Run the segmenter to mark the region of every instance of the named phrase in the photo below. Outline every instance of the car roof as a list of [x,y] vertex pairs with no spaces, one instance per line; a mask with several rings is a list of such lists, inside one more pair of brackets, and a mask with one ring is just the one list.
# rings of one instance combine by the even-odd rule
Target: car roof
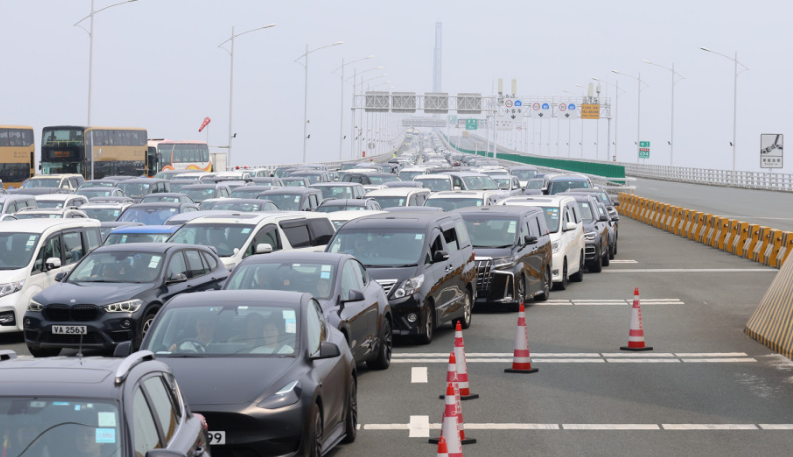
[[206,246],[200,245],[192,245],[168,243],[134,243],[134,246],[130,244],[122,244],[102,245],[90,253],[109,251],[119,251],[124,252],[130,250],[151,253],[164,253],[175,248],[188,246],[192,248],[199,248],[203,250],[208,249]]
[[271,188],[260,193],[259,195],[267,195],[300,194],[307,194],[321,192],[314,188],[296,187],[281,187],[273,189]]
[[589,178],[586,176],[578,174],[559,174],[555,175],[552,175],[550,178],[551,181],[556,180],[576,180],[589,181]]
[[171,182],[165,179],[155,178],[134,178],[132,179],[126,180],[118,182],[117,185],[126,184],[146,183],[150,183]]
[[[359,183],[355,183],[339,181],[340,182],[334,182],[316,183],[311,185],[311,188],[326,187],[341,187],[360,186],[363,184]],[[289,178],[284,178],[287,179]]]
[[289,251],[279,251],[273,252],[267,255],[256,255],[247,257],[244,262],[246,264],[261,264],[272,263],[273,260],[308,261],[312,261],[332,263],[338,263],[346,259],[350,259],[355,258],[351,255],[342,253],[330,253],[322,251],[319,252],[313,251],[287,250]]
[[331,205],[340,206],[366,206],[367,202],[373,200],[370,198],[364,198],[362,199],[326,199],[322,202],[320,206],[333,206]]
[[206,189],[215,188],[218,186],[227,186],[221,182],[217,182],[219,183],[214,183],[194,184],[186,185],[180,188],[180,193],[185,190],[200,189]]
[[396,228],[426,228],[429,224],[433,224],[440,220],[454,217],[451,213],[443,212],[426,212],[422,211],[398,213],[387,212],[370,215],[349,221],[343,226],[339,228],[340,231],[346,228],[362,229],[375,228],[381,228],[385,226]]
[[380,196],[384,197],[391,196],[407,196],[411,195],[415,193],[430,193],[429,189],[422,188],[408,187],[386,187],[386,188],[375,190],[370,192],[366,194],[366,197],[376,197]]
[[255,225],[261,223],[274,220],[278,220],[282,218],[306,218],[327,217],[326,213],[318,213],[295,211],[267,211],[254,213],[248,212],[234,212],[230,215],[226,215],[208,216],[191,220],[186,223],[186,225],[205,224],[242,223]]
[[34,197],[37,201],[63,201],[74,198],[83,199],[87,197],[77,194],[41,194]]
[[517,215],[541,212],[543,211],[537,207],[514,205],[497,205],[495,206],[489,206],[473,207],[459,208],[452,211],[454,211],[464,215],[467,214],[475,214],[484,212],[488,214]]
[[136,225],[134,226],[124,226],[116,228],[112,233],[115,234],[154,234],[173,233],[181,227],[177,225]]
[[65,219],[35,219],[8,221],[0,225],[0,232],[40,233],[42,233],[48,229],[67,228],[96,227],[100,226],[99,220],[80,218],[75,219],[67,218]]
[[573,196],[517,196],[515,197],[508,197],[503,200],[504,204],[508,205],[531,204],[535,203],[538,205],[545,205],[558,206],[566,199],[574,200]]
[[459,190],[457,191],[441,191],[433,193],[427,199],[450,198],[469,198],[474,197],[479,198],[483,198],[493,191],[479,190]]
[[[207,291],[195,294],[182,294],[178,295],[169,301],[165,308],[180,308],[201,307],[211,305],[216,306],[226,302],[238,305],[254,304],[263,304],[261,290],[218,290],[216,291]],[[268,290],[267,295],[266,304],[274,306],[291,306],[297,308],[301,306],[303,302],[307,301],[311,298],[311,294],[307,293],[286,291]],[[257,257],[252,255],[250,258]]]

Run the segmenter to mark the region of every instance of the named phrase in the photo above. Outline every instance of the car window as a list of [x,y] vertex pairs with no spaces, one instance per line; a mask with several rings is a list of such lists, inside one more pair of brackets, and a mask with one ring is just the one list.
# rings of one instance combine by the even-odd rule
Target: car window
[[170,442],[176,430],[178,423],[178,417],[173,404],[172,399],[165,387],[162,380],[158,375],[144,380],[143,384],[152,401],[154,412],[159,421],[162,430],[164,434],[164,439],[166,443]]
[[443,244],[442,239],[439,233],[434,239],[431,245],[430,244],[430,249],[428,255],[427,263],[431,263],[434,257],[435,253],[443,249]]
[[139,386],[135,391],[133,399],[132,427],[133,441],[134,449],[136,456],[145,456],[148,450],[160,448],[161,446],[155,421],[147,401],[142,390]]
[[171,278],[177,274],[182,274],[187,276],[187,267],[185,263],[184,257],[182,254],[183,251],[177,251],[171,258],[166,275],[166,278]]
[[174,410],[177,420],[177,421],[181,419],[184,408],[184,402],[182,396],[175,379],[171,373],[165,373],[163,378],[165,382],[169,394],[174,405]]
[[280,238],[277,229],[274,225],[268,225],[259,230],[259,231],[255,236],[252,242],[246,251],[245,256],[252,255],[257,244],[270,244],[274,252],[282,249]]
[[308,353],[313,355],[319,352],[320,344],[324,339],[324,335],[323,320],[320,318],[322,313],[317,311],[317,306],[314,305],[314,300],[309,305],[306,313],[307,325]]
[[360,276],[361,282],[365,288],[369,281],[367,272],[366,271],[364,266],[359,262],[355,260],[350,261],[354,264],[355,268],[357,268],[357,272]]
[[294,248],[310,247],[311,243],[310,237],[307,225],[302,225],[304,224],[288,227],[284,227],[282,223],[282,228],[291,246]]
[[80,232],[63,233],[63,240],[65,255],[63,264],[67,265],[78,262],[85,254],[82,242],[82,238]]
[[196,250],[191,249],[185,251],[185,256],[186,254],[190,275],[191,278],[195,278],[203,275],[208,273],[207,269],[202,262],[199,252]]
[[526,236],[532,236],[531,231],[529,226],[528,221],[524,221],[520,223],[520,228],[518,244],[520,245],[523,244]]
[[361,280],[359,271],[355,268],[354,261],[348,261],[343,268],[341,281],[342,299],[347,300],[349,297],[350,290],[357,290],[361,291],[363,288],[363,284]]
[[44,271],[44,266],[47,259],[52,258],[56,258],[61,259],[61,241],[59,236],[55,235],[47,240],[39,252],[33,268],[32,273],[39,273]]
[[455,252],[459,250],[456,233],[453,227],[443,231],[443,234],[449,253]]
[[101,245],[101,236],[99,230],[94,228],[86,228],[86,236],[88,244],[88,250],[92,250]]
[[323,218],[317,218],[313,219],[309,219],[308,222],[311,234],[311,246],[317,246],[326,245],[329,243],[335,232],[332,224],[329,219]]
[[218,264],[214,257],[209,254],[205,252],[200,252],[205,264],[206,264],[209,271],[214,271],[218,266]]

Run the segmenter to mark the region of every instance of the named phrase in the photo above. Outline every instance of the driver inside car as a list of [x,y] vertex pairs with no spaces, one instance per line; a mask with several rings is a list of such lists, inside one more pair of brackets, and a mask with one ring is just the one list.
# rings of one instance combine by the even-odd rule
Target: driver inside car
[[215,317],[212,315],[201,315],[196,321],[195,338],[182,340],[178,343],[172,344],[169,349],[170,352],[203,352],[200,348],[205,348],[215,340],[215,332],[216,328]]

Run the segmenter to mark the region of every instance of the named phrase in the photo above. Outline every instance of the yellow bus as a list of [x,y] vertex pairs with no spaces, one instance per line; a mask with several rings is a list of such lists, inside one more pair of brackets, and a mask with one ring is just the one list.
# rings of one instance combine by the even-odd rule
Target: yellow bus
[[18,189],[23,182],[35,174],[35,137],[33,128],[28,126],[0,125],[0,178],[5,188],[13,187]]
[[197,171],[212,171],[212,165],[209,150],[208,143],[201,141],[184,141],[162,140],[157,146],[159,159],[161,167],[161,171],[174,170]]
[[157,164],[152,164],[151,172],[149,167],[147,140],[147,130],[142,128],[109,127],[53,126],[42,129],[41,160],[42,174],[80,173],[86,179],[100,179],[106,176],[122,175],[131,176],[151,176]]

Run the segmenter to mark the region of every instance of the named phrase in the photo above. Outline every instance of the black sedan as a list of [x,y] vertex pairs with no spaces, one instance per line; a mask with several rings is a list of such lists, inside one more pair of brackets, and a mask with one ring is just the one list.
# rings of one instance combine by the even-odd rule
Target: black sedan
[[318,457],[326,453],[338,443],[354,441],[357,431],[357,376],[353,357],[341,333],[326,321],[318,301],[309,294],[277,291],[223,291],[174,297],[159,313],[141,347],[155,352],[158,359],[171,367],[192,410],[204,415],[210,425],[209,435],[212,455],[306,456]]
[[121,342],[132,341],[136,347],[140,344],[156,314],[166,301],[179,294],[219,288],[228,276],[228,271],[213,250],[203,246],[156,243],[139,243],[102,246],[85,256],[64,279],[65,272],[56,275],[56,283],[33,296],[24,317],[25,342],[33,356],[56,356],[62,348],[92,348],[112,350]]
[[383,288],[375,281],[370,278],[364,266],[352,256],[344,254],[290,251],[273,253],[265,256],[251,256],[237,266],[224,286],[224,290],[259,289],[278,290],[310,293],[319,301],[328,322],[343,333],[357,364],[366,362],[371,369],[386,369],[390,364],[392,344],[391,310]]

